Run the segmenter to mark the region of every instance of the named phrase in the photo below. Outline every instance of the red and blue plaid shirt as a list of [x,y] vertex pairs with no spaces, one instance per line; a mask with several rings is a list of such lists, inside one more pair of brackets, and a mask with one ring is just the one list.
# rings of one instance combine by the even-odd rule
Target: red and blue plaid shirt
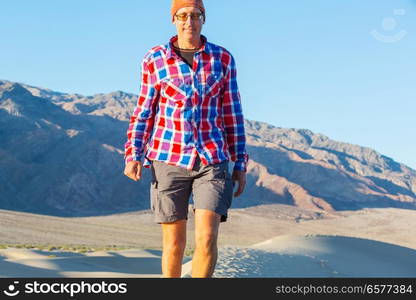
[[246,151],[246,143],[244,121],[236,77],[236,66],[233,56],[224,48],[208,42],[205,36],[201,35],[203,43],[200,49],[195,53],[192,68],[176,54],[173,48],[173,44],[179,37],[173,36],[168,44],[154,47],[146,53],[141,65],[142,70],[140,91],[137,105],[130,119],[125,146],[125,163],[132,161],[140,161],[144,153],[144,162],[143,166],[149,168],[151,164],[149,160],[157,160],[192,170],[197,154],[204,165],[221,163],[226,160],[235,161],[234,170],[247,170],[248,155]]

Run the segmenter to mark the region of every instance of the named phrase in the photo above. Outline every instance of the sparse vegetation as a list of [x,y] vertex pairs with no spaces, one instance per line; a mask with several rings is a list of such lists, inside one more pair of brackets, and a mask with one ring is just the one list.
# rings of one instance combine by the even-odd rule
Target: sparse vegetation
[[53,251],[65,251],[83,253],[98,251],[115,251],[138,248],[137,247],[125,246],[110,245],[102,246],[78,245],[45,245],[23,244],[0,244],[0,249],[14,248],[23,249],[33,249],[52,252]]
[[186,256],[193,256],[194,250],[194,248],[186,248],[184,254]]

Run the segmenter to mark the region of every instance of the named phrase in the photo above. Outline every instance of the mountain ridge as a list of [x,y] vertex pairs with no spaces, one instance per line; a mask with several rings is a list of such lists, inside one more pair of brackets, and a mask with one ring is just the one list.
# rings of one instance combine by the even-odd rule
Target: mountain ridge
[[[0,187],[4,192],[0,197],[0,208],[57,215],[77,216],[103,214],[149,208],[149,185],[150,174],[146,171],[141,182],[135,183],[123,175],[123,149],[129,117],[135,106],[137,96],[120,91],[89,96],[62,93],[0,79],[0,164],[4,171],[0,173]],[[282,128],[264,122],[245,119],[248,152],[250,156],[247,187],[243,195],[233,200],[233,208],[274,203],[287,204],[312,210],[328,212],[339,210],[358,209],[365,207],[401,207],[412,209],[416,208],[416,171],[401,163],[370,148],[333,140],[323,134],[315,133],[308,129]]]

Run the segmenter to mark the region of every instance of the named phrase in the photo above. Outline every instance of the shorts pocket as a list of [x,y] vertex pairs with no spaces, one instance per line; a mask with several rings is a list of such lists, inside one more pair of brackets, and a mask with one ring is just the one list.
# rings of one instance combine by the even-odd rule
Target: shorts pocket
[[151,184],[150,192],[150,196],[151,204],[150,202],[151,211],[154,212],[155,212],[157,202],[158,194],[158,182],[156,181],[152,181]]
[[230,178],[225,180],[225,201],[227,205],[227,209],[229,209],[231,206],[233,198],[234,188],[234,183],[231,179],[231,176]]
[[154,194],[152,196],[152,210],[158,218],[165,218],[179,215],[182,210],[181,202],[182,198],[180,193],[176,191],[172,191],[168,189],[165,189],[159,185],[161,184],[156,183],[156,187],[152,189]]
[[228,161],[224,161],[224,162],[214,165],[211,168],[209,176],[207,179],[210,180],[219,180],[223,181],[227,179],[231,179],[231,176],[228,169],[228,165],[229,165]]
[[219,164],[213,168],[212,175],[209,179],[213,185],[217,187],[220,198],[222,198],[227,209],[231,207],[233,196],[233,189],[234,185],[233,184],[232,177],[228,169],[228,161]]

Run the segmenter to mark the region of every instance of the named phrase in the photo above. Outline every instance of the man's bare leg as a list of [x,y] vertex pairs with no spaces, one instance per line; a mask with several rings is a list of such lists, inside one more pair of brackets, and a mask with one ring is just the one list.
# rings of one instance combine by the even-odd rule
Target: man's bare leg
[[186,224],[187,220],[183,219],[175,222],[169,223],[162,223],[163,241],[162,268],[163,278],[177,278],[181,277],[182,263],[184,252],[186,245]]
[[217,259],[217,240],[218,232],[221,216],[218,214],[212,211],[201,209],[195,209],[195,249],[192,262],[192,278],[210,278],[214,272]]

